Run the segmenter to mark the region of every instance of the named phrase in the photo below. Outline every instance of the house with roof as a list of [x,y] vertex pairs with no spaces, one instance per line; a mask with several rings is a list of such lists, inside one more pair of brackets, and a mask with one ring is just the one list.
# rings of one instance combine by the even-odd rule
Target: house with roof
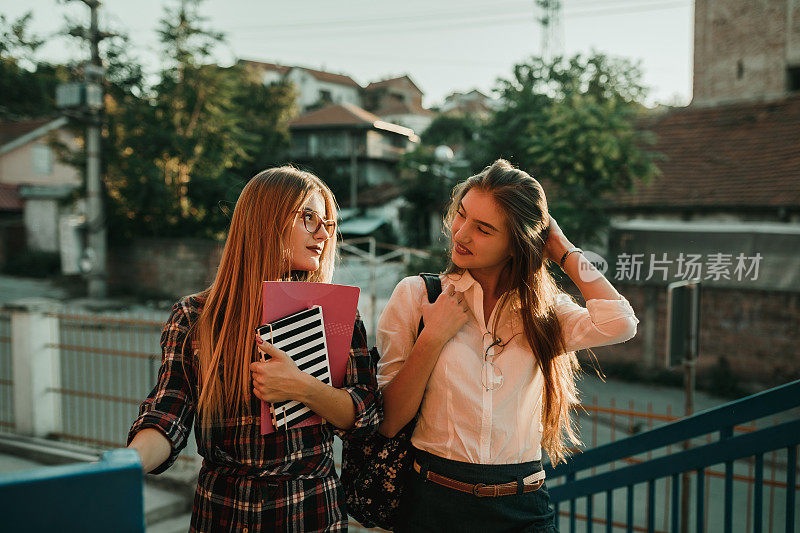
[[607,197],[608,211],[613,220],[605,257],[610,274],[644,319],[637,338],[613,351],[617,355],[642,353],[648,365],[664,364],[665,296],[668,282],[699,279],[702,287],[700,369],[725,358],[733,372],[767,384],[800,377],[800,361],[796,356],[800,335],[800,207],[800,85],[793,79],[800,60],[800,26],[787,24],[790,14],[786,3],[777,0],[755,3],[738,0],[698,0],[695,4],[695,69],[693,102],[686,108],[671,109],[642,119],[638,126],[655,134],[656,144],[646,149],[661,153],[660,174],[648,183],[638,183],[633,190]]
[[[399,212],[403,202],[397,185],[398,167],[401,156],[419,142],[419,137],[409,128],[388,122],[357,106],[346,103],[329,106],[300,115],[289,123],[292,141],[289,157],[292,162],[318,172],[338,194],[339,203],[347,208],[342,213],[341,231],[346,236],[361,236],[375,233],[384,224],[389,224],[397,235],[401,232]],[[325,169],[315,167],[324,165]]]
[[363,93],[364,108],[385,120],[412,129],[417,135],[421,135],[430,124],[435,116],[434,112],[423,107],[422,102],[423,93],[407,74],[402,76],[382,80],[368,84]]
[[[14,250],[3,247],[6,254],[26,248],[35,251],[59,252],[60,218],[64,210],[63,203],[82,183],[82,177],[77,169],[59,161],[50,145],[53,140],[75,147],[75,138],[67,128],[67,118],[61,117],[13,122],[0,123],[0,223],[5,229],[0,237],[6,244],[14,242]],[[20,232],[24,232],[24,240],[20,238]]]
[[317,108],[332,104],[349,104],[361,106],[362,102],[361,93],[362,87],[348,75],[334,73],[297,66],[288,66],[271,63],[247,60],[240,60],[239,64],[259,78],[265,84],[274,83],[281,80],[291,81],[298,89],[298,106],[301,113]]
[[489,97],[477,89],[472,90],[464,93],[458,92],[454,92],[447,96],[440,108],[440,112],[444,115],[451,116],[461,116],[470,115],[482,120],[487,120],[497,107],[498,101]]

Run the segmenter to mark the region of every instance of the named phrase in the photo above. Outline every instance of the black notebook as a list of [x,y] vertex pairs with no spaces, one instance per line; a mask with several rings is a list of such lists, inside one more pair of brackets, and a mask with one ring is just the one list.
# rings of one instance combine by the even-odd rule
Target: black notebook
[[[322,310],[322,306],[314,306],[308,309],[295,313],[259,327],[258,332],[262,338],[288,354],[295,362],[299,369],[313,376],[328,385],[332,385]],[[274,402],[270,404],[273,425],[277,429],[288,429],[314,416],[314,412],[300,402],[291,400],[290,401]]]

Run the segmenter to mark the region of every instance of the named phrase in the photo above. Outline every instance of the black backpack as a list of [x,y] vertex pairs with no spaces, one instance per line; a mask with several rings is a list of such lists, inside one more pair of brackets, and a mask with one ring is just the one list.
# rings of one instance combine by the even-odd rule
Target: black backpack
[[[417,420],[416,416],[392,438],[388,438],[376,432],[367,436],[350,438],[343,441],[342,469],[341,480],[346,496],[348,514],[366,528],[378,527],[392,531],[397,523],[400,498],[406,482],[406,476],[410,475],[413,456],[410,452],[412,447],[411,439]],[[424,273],[420,275],[425,282],[429,302],[434,303],[442,291],[441,282],[438,275]],[[374,346],[370,351],[372,358],[372,370],[376,373],[379,354]],[[424,325],[421,317],[419,325],[418,336]]]

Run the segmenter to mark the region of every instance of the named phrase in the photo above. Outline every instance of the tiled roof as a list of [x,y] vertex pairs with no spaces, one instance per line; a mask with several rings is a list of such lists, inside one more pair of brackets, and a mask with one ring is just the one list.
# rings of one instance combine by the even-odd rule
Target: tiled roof
[[26,121],[0,123],[0,146],[5,145],[12,141],[53,121],[52,117]]
[[259,68],[263,70],[275,71],[282,75],[288,72],[292,67],[276,64],[257,61],[247,60],[239,60],[239,63],[249,67]]
[[317,80],[332,83],[349,86],[359,89],[362,87],[355,81],[347,75],[333,73],[301,67],[294,67],[299,68],[308,72]]
[[296,68],[308,72],[317,80],[332,83],[348,86],[361,89],[360,85],[350,77],[346,75],[317,70],[299,66],[287,66],[271,63],[249,60],[240,60],[240,63],[250,67],[277,72],[282,75],[286,74],[291,70]]
[[408,83],[417,91],[421,94],[423,94],[419,88],[411,79],[408,75],[382,80],[381,81],[369,83],[364,90],[368,91],[385,87],[405,87]]
[[435,115],[435,113],[414,103],[409,103],[395,99],[386,99],[383,106],[379,109],[375,110],[374,113],[379,116],[392,115],[409,114],[430,116]]
[[379,117],[355,105],[347,103],[331,105],[299,116],[290,122],[290,127],[324,126],[337,125],[372,125],[376,122],[381,120]]
[[634,192],[618,194],[609,199],[612,207],[625,208],[669,207],[692,208],[704,206],[727,207],[755,207],[800,206],[800,94],[779,101],[756,103],[742,103],[710,108],[685,108],[672,111],[662,116],[642,121],[639,126],[656,134],[658,143],[649,149],[664,155],[666,160],[657,162],[662,174],[646,185],[638,185]]

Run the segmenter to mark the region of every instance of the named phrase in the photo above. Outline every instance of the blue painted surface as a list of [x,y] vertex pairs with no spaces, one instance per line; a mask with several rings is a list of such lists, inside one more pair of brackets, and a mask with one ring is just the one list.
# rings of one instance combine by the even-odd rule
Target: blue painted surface
[[800,379],[788,384],[704,411],[678,421],[611,443],[588,450],[572,457],[566,464],[562,463],[554,468],[548,463],[544,466],[549,478],[565,475],[569,472],[582,470],[619,460],[662,447],[689,439],[762,418],[800,406]]
[[[679,475],[688,472],[694,474],[698,489],[695,495],[695,524],[701,531],[705,513],[703,495],[704,469],[719,464],[725,464],[724,519],[721,530],[733,531],[732,510],[733,461],[751,457],[755,459],[754,510],[753,523],[755,532],[760,531],[763,511],[763,453],[785,449],[788,455],[787,486],[793,488],[786,491],[786,531],[793,531],[796,500],[794,487],[796,480],[796,448],[800,443],[800,418],[733,437],[733,426],[786,411],[800,406],[800,380],[696,414],[692,416],[628,438],[585,451],[554,468],[548,464],[544,465],[549,479],[561,477],[567,482],[549,488],[551,501],[555,504],[570,502],[570,531],[575,527],[575,500],[606,492],[606,516],[613,516],[612,490],[627,487],[626,528],[630,531],[633,526],[633,486],[642,483],[647,483],[647,528],[650,532],[655,528],[653,512],[655,505],[654,480],[672,478],[671,519],[672,530],[677,530],[680,513],[687,511],[679,508]],[[711,434],[719,432],[718,441],[593,475],[576,475],[592,468],[602,468],[613,462]],[[607,532],[611,529],[607,521]]]
[[140,533],[144,531],[143,475],[138,452],[126,448],[104,452],[99,462],[46,467],[0,475],[0,528],[4,531],[47,532],[59,531]]

